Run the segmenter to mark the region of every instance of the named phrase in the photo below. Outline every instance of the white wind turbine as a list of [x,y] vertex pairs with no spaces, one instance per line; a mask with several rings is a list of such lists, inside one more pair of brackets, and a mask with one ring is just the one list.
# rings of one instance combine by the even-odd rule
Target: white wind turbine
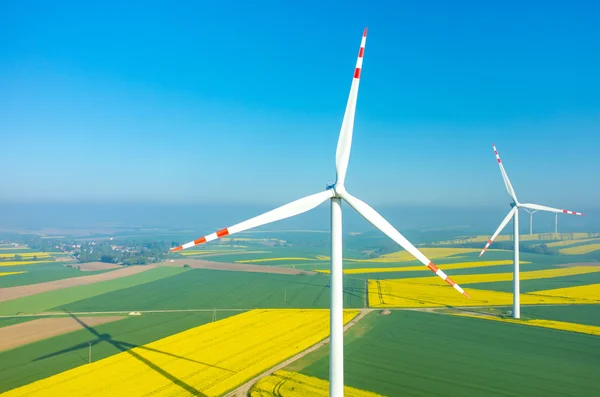
[[533,214],[538,211],[536,210],[534,210],[532,211],[528,209],[525,209],[526,212],[529,213],[529,216],[530,236],[532,235],[532,224]]
[[363,34],[351,88],[338,141],[335,160],[337,177],[335,183],[322,192],[305,197],[248,220],[182,245],[172,249],[177,251],[246,230],[300,214],[310,210],[331,199],[331,265],[330,358],[329,366],[330,396],[340,397],[344,395],[343,307],[342,260],[342,199],[346,202],[374,226],[384,233],[459,292],[467,297],[467,293],[396,230],[393,226],[366,203],[348,193],[344,186],[352,142],[352,132],[354,125],[354,116],[367,33],[367,28]]
[[330,396],[342,397],[344,393],[343,366],[343,311],[342,222],[341,201],[345,201],[368,221],[393,240],[459,292],[469,298],[468,294],[416,248],[385,219],[367,204],[346,191],[344,184],[350,154],[357,97],[367,33],[365,28],[363,35],[347,104],[338,141],[336,153],[336,182],[324,191],[300,199],[253,218],[172,249],[176,251],[188,248],[229,235],[287,218],[306,212],[331,199],[331,274],[330,345]]
[[518,202],[515,192],[511,184],[497,150],[493,143],[493,147],[507,191],[513,202],[510,204],[512,208],[502,222],[496,231],[489,240],[480,254],[480,258],[492,243],[497,236],[504,228],[513,217],[514,237],[514,254],[513,287],[513,317],[517,319],[520,318],[520,291],[519,268],[519,234],[518,209],[523,208],[527,210],[538,211],[545,211],[557,213],[561,213],[584,216],[582,213],[560,209],[534,204],[522,204]]

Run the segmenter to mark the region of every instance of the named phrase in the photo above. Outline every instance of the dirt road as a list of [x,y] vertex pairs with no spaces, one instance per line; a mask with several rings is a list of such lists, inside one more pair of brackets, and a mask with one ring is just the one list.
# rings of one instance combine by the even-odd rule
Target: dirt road
[[[274,372],[284,368],[294,362],[312,352],[329,343],[330,338],[329,337],[314,345],[308,349],[296,355],[264,372],[250,380],[226,395],[226,397],[247,397],[250,389],[253,385],[261,379],[274,373]],[[356,324],[364,317],[375,309],[360,309],[360,314],[344,326],[344,332]]]

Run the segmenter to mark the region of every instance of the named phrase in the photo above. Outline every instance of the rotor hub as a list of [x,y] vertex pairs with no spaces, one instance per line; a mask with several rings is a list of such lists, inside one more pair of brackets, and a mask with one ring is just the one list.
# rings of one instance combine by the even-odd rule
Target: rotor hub
[[339,184],[335,184],[330,187],[334,190],[335,196],[333,197],[341,197],[346,191],[345,187],[343,185]]

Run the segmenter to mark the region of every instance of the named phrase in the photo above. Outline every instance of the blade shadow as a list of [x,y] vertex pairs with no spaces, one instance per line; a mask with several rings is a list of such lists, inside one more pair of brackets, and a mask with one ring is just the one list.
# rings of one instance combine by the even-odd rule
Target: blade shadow
[[[90,345],[95,345],[105,341],[122,352],[126,352],[153,370],[188,392],[193,395],[208,397],[205,394],[175,376],[133,350],[134,348],[138,348],[169,356],[174,358],[196,363],[209,367],[230,372],[234,371],[225,368],[192,359],[156,349],[141,345],[138,345],[113,339],[110,334],[101,334],[83,321],[71,313],[67,313],[83,327],[96,337],[93,341],[78,344],[69,348],[65,349],[36,358],[34,361],[38,361],[58,356],[84,348]],[[77,353],[80,358],[82,356]]]

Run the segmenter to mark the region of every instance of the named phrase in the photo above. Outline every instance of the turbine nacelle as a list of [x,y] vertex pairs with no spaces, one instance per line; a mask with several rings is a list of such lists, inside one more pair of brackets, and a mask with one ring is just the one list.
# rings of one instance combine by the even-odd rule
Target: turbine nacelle
[[336,183],[332,188],[336,198],[343,198],[343,197],[346,192],[346,190],[343,184],[340,184]]

